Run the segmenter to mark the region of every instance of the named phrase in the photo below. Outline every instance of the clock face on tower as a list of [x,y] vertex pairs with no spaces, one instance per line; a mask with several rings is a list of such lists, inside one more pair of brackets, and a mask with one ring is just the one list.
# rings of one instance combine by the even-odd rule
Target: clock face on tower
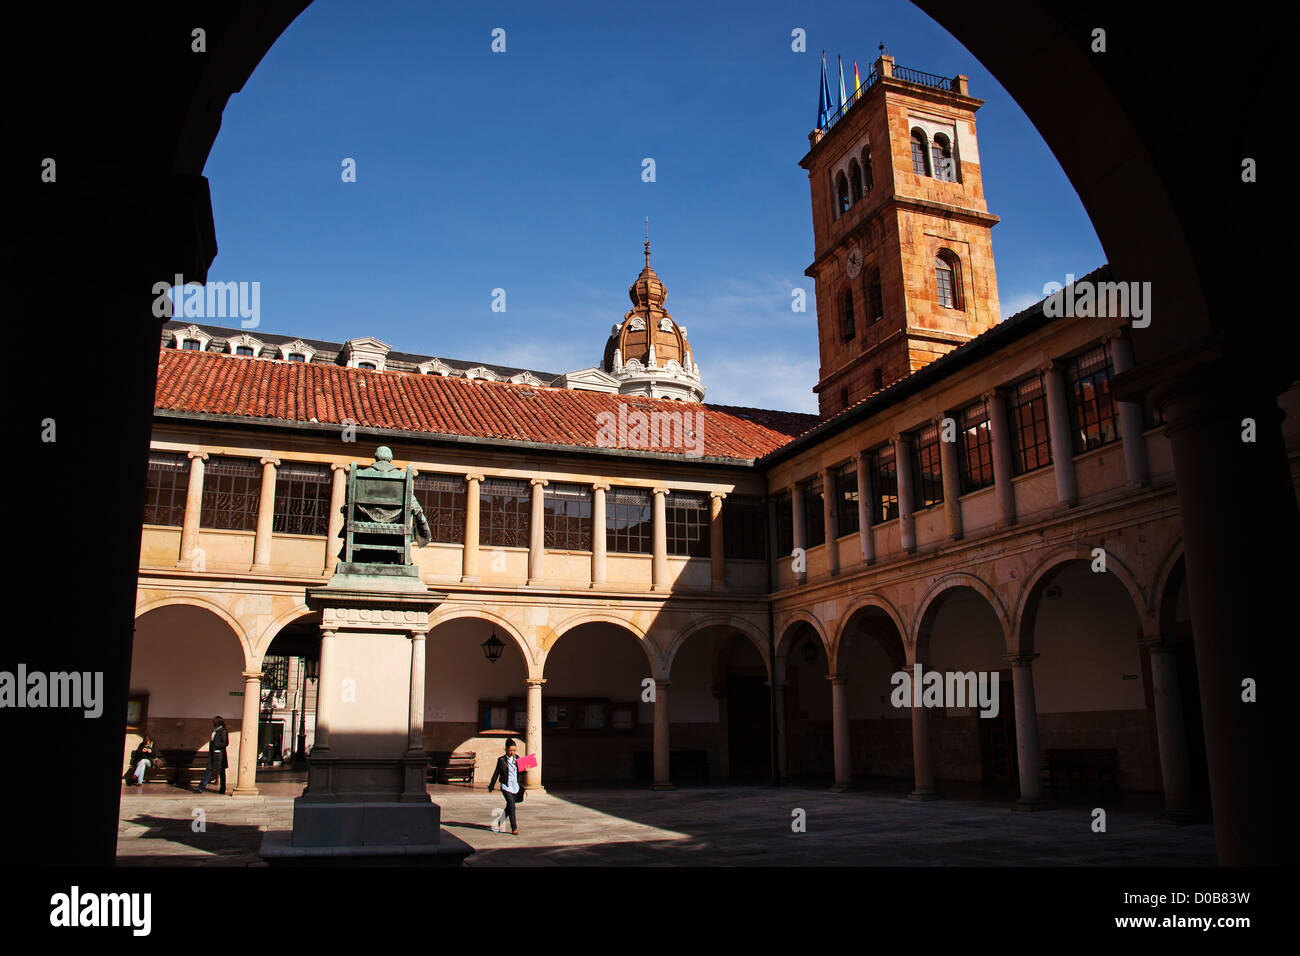
[[856,244],[848,252],[846,262],[846,272],[850,278],[856,278],[860,273],[862,266],[862,255]]

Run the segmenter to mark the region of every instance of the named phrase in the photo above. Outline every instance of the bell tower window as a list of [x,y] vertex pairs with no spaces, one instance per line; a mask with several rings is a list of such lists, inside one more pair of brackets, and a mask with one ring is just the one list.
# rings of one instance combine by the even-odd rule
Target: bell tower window
[[956,174],[955,165],[952,158],[952,150],[948,138],[942,134],[937,134],[931,147],[934,175],[939,180],[951,182],[956,182]]
[[865,284],[867,316],[868,325],[877,322],[883,317],[883,298],[880,273],[878,268],[874,267],[868,271]]
[[847,342],[852,340],[856,335],[853,307],[852,289],[846,289],[841,296],[840,305],[840,313],[841,335],[843,341]]
[[851,201],[855,203],[862,199],[863,193],[861,173],[860,167],[855,159],[850,162],[849,170],[849,174],[851,194]]
[[911,148],[913,171],[917,176],[930,176],[929,161],[927,146],[927,140],[924,132],[919,129],[913,129],[911,135]]
[[844,173],[840,172],[836,178],[836,217],[837,219],[847,211],[850,205],[850,196],[848,182]]
[[964,308],[961,298],[961,288],[960,265],[955,255],[944,249],[935,258],[936,282],[936,291],[939,304],[947,308],[960,310]]

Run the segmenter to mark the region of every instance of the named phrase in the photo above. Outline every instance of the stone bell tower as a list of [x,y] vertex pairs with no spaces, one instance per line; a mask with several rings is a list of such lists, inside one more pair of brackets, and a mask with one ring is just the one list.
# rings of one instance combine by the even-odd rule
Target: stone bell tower
[[845,107],[829,114],[809,136],[811,147],[799,164],[809,172],[816,257],[805,273],[815,280],[818,337],[820,342],[819,409],[823,417],[833,415],[966,342],[998,322],[1000,314],[990,229],[1000,219],[988,212],[984,197],[974,115],[983,102],[969,95],[966,76],[948,78],[896,66],[888,54],[881,55]]

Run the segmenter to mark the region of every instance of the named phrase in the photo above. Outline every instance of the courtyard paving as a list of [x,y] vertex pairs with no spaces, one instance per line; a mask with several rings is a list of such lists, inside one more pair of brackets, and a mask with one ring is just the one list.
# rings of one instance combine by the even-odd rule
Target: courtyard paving
[[[1107,833],[1092,832],[1091,805],[1070,805],[1033,813],[1011,813],[1006,802],[964,799],[917,802],[889,792],[832,793],[815,788],[746,786],[684,788],[663,793],[639,789],[562,788],[546,794],[530,794],[518,809],[519,837],[493,830],[494,813],[503,803],[498,793],[439,784],[428,789],[442,809],[443,827],[477,849],[469,866],[679,866],[683,865],[1070,866],[1213,866],[1216,862],[1211,824],[1176,827],[1155,822],[1151,808],[1107,808]],[[118,865],[261,866],[258,850],[263,830],[291,829],[293,798],[302,790],[302,783],[278,782],[261,785],[261,796],[250,798],[191,793],[159,785],[123,790],[118,843]],[[793,830],[797,809],[806,815],[806,832]]]

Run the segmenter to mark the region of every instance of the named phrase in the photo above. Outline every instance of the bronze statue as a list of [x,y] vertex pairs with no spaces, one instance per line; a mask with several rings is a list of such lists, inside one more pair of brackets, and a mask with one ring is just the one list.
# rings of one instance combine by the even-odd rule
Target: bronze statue
[[362,570],[356,566],[381,565],[411,565],[410,543],[413,536],[418,546],[428,545],[432,537],[427,519],[413,492],[414,475],[411,467],[399,468],[392,463],[392,452],[386,445],[376,449],[374,464],[364,467],[353,466],[350,470],[344,510],[343,547],[339,557],[350,570]]

